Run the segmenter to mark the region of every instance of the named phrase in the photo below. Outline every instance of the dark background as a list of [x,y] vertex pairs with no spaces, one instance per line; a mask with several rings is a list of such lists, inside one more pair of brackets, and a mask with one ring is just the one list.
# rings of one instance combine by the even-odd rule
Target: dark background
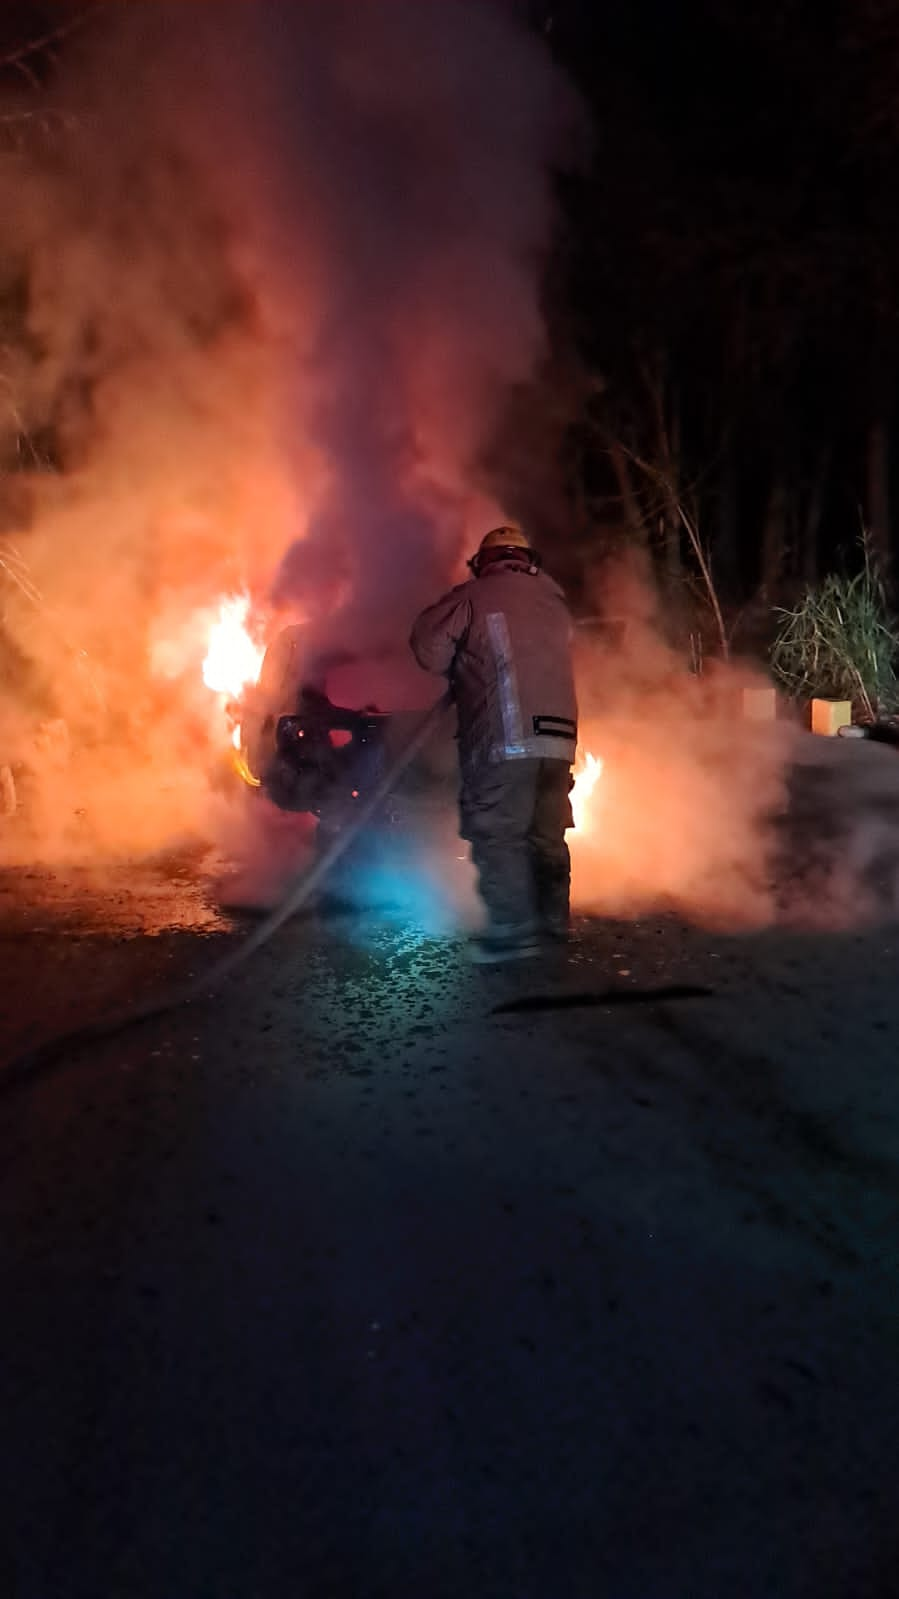
[[[716,580],[729,606],[786,597],[834,566],[857,561],[862,524],[885,569],[894,550],[890,516],[891,430],[895,404],[897,240],[895,209],[899,11],[890,4],[748,4],[743,0],[635,0],[626,7],[565,1],[525,9],[588,101],[593,125],[593,152],[586,171],[560,177],[561,221],[544,288],[554,350],[544,388],[579,384],[578,403],[559,423],[554,455],[565,475],[565,518],[581,548],[622,538],[649,542],[660,579],[675,601],[692,569],[674,509],[680,496],[711,549]],[[519,396],[520,414],[546,418],[545,395]],[[549,484],[533,485],[547,509],[554,503]]]

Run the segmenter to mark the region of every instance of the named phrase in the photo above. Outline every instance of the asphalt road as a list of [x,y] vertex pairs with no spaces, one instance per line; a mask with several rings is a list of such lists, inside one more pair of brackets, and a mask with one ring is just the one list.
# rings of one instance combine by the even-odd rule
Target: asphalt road
[[[388,918],[309,918],[291,923],[218,996],[72,1056],[21,1092],[0,1094],[0,1400],[3,1486],[0,1593],[19,1599],[801,1599],[888,1599],[899,1591],[899,1440],[897,927],[723,936],[655,917],[631,925],[582,921],[578,946],[536,967],[473,972],[458,941],[424,936]],[[5,1052],[210,965],[242,930],[216,911],[196,864],[176,861],[141,872],[0,877]]]

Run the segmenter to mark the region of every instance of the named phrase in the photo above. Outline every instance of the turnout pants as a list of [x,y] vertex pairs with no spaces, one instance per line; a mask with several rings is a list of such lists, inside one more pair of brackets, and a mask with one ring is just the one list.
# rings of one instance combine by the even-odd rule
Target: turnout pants
[[462,838],[469,840],[491,931],[510,932],[533,928],[536,923],[564,925],[569,915],[570,859],[565,833],[573,821],[569,797],[573,779],[568,761],[554,759],[518,758],[487,765],[464,776],[460,802]]

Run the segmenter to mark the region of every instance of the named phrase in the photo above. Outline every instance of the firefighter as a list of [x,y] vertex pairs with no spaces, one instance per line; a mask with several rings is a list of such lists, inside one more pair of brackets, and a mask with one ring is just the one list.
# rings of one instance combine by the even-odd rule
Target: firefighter
[[458,710],[461,834],[469,842],[488,919],[484,935],[471,947],[475,962],[488,963],[528,957],[539,952],[541,936],[565,940],[569,927],[570,857],[564,833],[572,824],[570,793],[577,734],[577,708],[570,649],[572,624],[562,591],[541,569],[540,559],[519,527],[506,525],[487,532],[469,565],[473,577],[420,613],[409,640],[420,667],[449,677]]

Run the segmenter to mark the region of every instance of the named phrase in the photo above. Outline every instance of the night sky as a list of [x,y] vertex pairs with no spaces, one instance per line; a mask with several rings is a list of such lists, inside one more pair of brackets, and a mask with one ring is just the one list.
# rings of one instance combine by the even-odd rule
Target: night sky
[[[639,370],[648,357],[664,368],[666,423],[680,433],[681,475],[690,479],[726,586],[744,597],[758,584],[790,586],[852,551],[863,515],[887,558],[892,548],[888,512],[889,432],[895,399],[897,233],[893,205],[899,120],[895,111],[899,34],[896,10],[873,5],[665,4],[642,0],[626,7],[593,7],[571,0],[553,8],[549,34],[560,62],[576,76],[590,103],[596,135],[591,172],[567,196],[569,271],[558,298],[577,323],[577,348],[610,385],[600,428],[657,449]],[[775,499],[783,526],[772,525]]]

